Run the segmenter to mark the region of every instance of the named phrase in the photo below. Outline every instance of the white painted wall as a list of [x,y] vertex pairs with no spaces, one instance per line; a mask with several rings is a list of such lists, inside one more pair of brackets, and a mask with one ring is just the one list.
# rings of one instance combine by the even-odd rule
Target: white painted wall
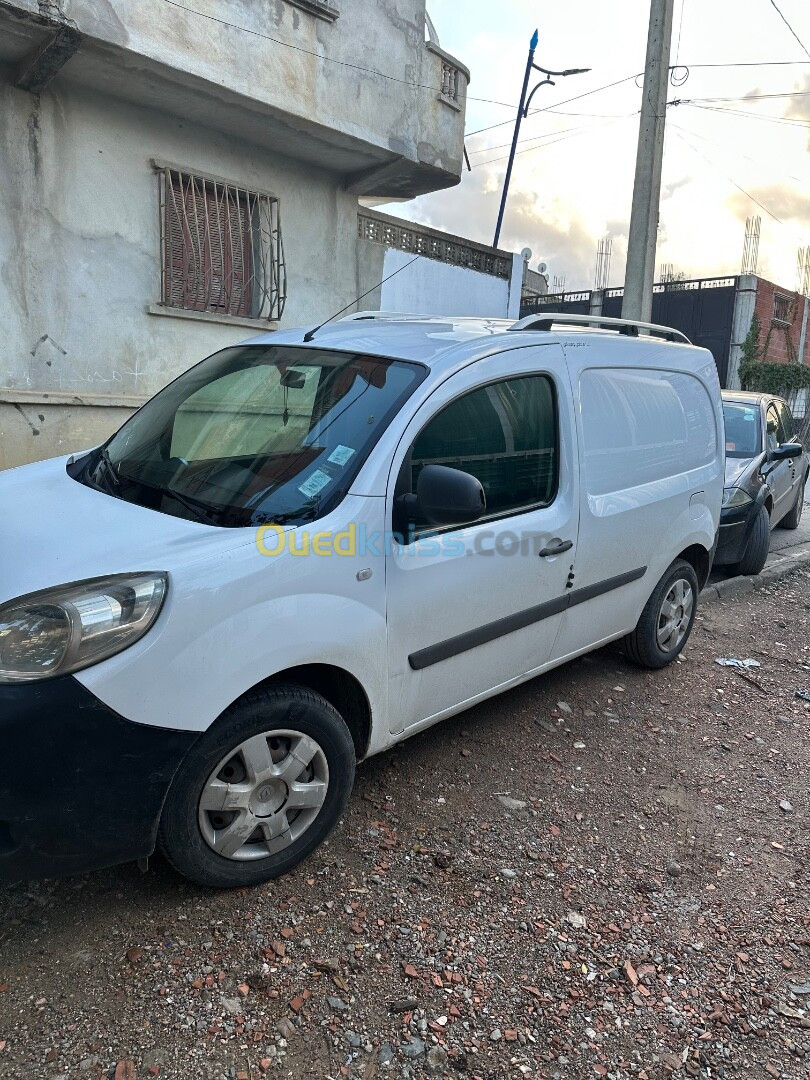
[[[381,287],[380,310],[439,315],[506,317],[510,314],[510,282],[501,278],[422,257],[408,266],[414,256],[410,253],[388,247],[384,255],[382,279],[401,270]],[[520,289],[518,284],[518,305]]]

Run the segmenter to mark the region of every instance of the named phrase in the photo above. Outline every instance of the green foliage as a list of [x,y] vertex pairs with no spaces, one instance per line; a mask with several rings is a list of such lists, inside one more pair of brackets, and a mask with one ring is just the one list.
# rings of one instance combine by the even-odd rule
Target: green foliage
[[758,361],[748,362],[742,361],[739,370],[741,385],[744,390],[763,392],[785,397],[793,391],[810,387],[810,365],[765,363]]
[[754,315],[748,334],[742,346],[742,353],[739,371],[741,386],[743,390],[763,392],[785,397],[793,391],[810,387],[810,365],[767,363],[761,361],[760,326],[758,317]]
[[761,331],[759,317],[754,313],[748,333],[742,347],[741,367],[747,367],[751,364],[760,360],[761,354],[760,335]]

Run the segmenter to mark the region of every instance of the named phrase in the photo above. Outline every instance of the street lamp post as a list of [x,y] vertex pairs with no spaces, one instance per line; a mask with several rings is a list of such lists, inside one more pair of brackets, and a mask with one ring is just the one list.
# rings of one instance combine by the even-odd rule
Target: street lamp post
[[[550,71],[534,63],[534,57],[540,34],[536,29],[531,39],[519,106],[504,184],[493,245],[497,249],[503,220],[516,150],[522,120],[527,117],[532,98],[540,87],[546,85],[554,85],[554,78],[586,73],[592,69],[570,69],[562,71]],[[547,77],[538,83],[527,97],[528,85],[533,69],[541,73]]]

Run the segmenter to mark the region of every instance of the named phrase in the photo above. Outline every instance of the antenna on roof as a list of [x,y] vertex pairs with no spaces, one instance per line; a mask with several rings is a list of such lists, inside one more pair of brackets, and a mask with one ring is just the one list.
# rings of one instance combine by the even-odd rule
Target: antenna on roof
[[358,303],[364,298],[410,266],[418,259],[422,257],[421,253],[410,260],[397,270],[392,273],[370,289],[355,298],[348,304],[319,325],[315,327],[306,333],[303,339],[304,342],[308,343],[312,341],[319,330],[333,320]]

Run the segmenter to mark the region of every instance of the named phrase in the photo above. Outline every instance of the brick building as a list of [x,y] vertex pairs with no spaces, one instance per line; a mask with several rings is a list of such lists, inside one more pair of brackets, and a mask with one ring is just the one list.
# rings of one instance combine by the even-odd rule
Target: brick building
[[807,340],[810,300],[801,294],[787,290],[765,279],[757,278],[756,295],[754,310],[759,319],[761,358],[764,362],[777,363],[807,363],[810,357]]

